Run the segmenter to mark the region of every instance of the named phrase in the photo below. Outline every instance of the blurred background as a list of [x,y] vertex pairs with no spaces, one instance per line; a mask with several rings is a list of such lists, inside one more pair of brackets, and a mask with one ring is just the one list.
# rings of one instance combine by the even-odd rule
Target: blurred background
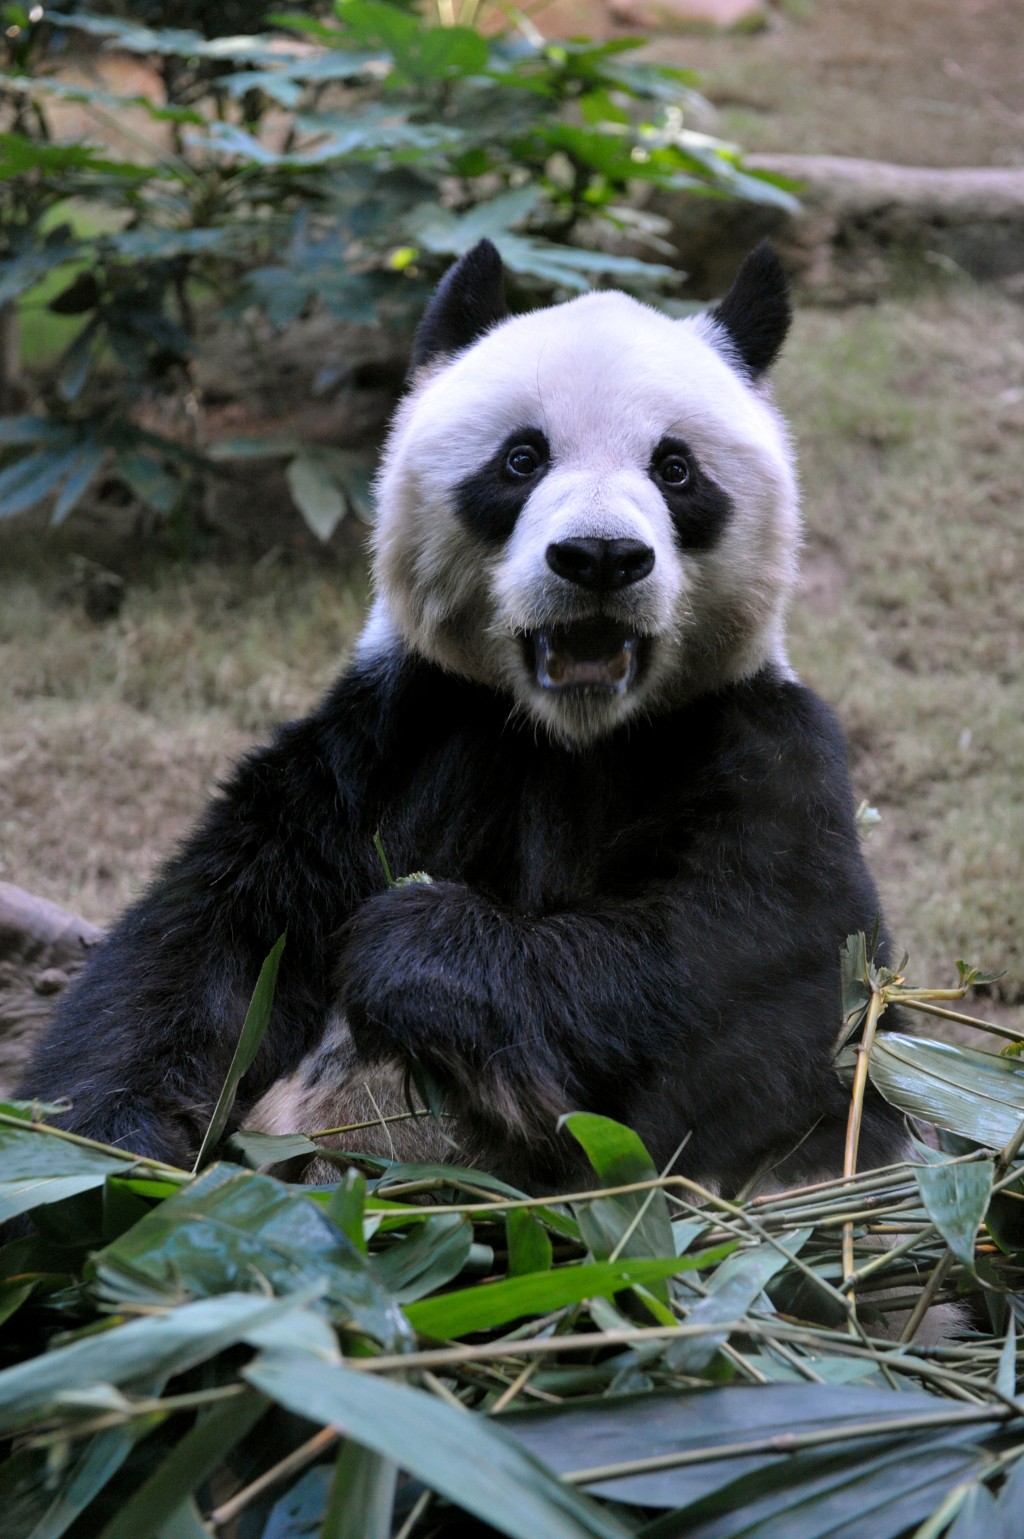
[[424,298],[450,261],[486,233],[501,247],[518,308],[614,285],[679,315],[721,294],[746,249],[770,233],[794,278],[799,316],[775,381],[799,448],[807,524],[803,585],[791,615],[792,657],[803,678],[837,708],[850,739],[856,795],[870,806],[867,848],[909,978],[936,986],[955,981],[957,957],[997,973],[982,1012],[1012,1025],[1024,1015],[1024,702],[1020,616],[1024,532],[1024,14],[1009,0],[562,0],[523,9],[489,0],[346,0],[289,8],[262,0],[162,0],[53,9],[0,4],[0,878],[104,924],[139,891],[237,755],[284,717],[306,711],[342,664],[364,608],[373,467]]

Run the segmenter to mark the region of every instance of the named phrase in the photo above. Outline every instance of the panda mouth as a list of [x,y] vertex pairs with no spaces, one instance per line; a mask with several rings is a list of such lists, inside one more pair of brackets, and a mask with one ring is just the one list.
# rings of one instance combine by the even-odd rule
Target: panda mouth
[[638,637],[606,621],[598,620],[557,627],[535,632],[525,638],[527,654],[540,688],[551,691],[584,690],[625,693],[635,681],[638,672],[640,643]]

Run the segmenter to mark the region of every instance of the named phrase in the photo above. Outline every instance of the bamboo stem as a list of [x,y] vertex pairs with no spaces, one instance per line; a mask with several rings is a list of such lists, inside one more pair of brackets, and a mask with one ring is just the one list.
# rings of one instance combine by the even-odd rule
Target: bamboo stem
[[322,1429],[306,1442],[272,1466],[252,1482],[208,1514],[207,1521],[217,1527],[225,1525],[233,1520],[249,1503],[266,1490],[302,1469],[320,1454],[330,1448],[343,1435],[336,1427],[327,1427]]
[[[867,1084],[869,1060],[879,1020],[886,1007],[885,991],[873,988],[862,1037],[856,1048],[857,1060],[847,1128],[843,1170],[844,1178],[851,1179],[855,1176],[865,1093]],[[856,1271],[853,1245],[853,1220],[848,1220],[843,1226],[842,1253],[844,1287]],[[851,1309],[855,1311],[856,1304],[855,1289],[851,1286],[849,1296]]]
[[800,1449],[856,1440],[898,1431],[913,1431],[935,1426],[1009,1419],[1019,1413],[1007,1407],[983,1406],[937,1412],[873,1422],[866,1422],[814,1432],[775,1434],[767,1437],[592,1467],[564,1473],[561,1477],[567,1483],[579,1485],[726,1459],[740,1458],[759,1453],[791,1453]]

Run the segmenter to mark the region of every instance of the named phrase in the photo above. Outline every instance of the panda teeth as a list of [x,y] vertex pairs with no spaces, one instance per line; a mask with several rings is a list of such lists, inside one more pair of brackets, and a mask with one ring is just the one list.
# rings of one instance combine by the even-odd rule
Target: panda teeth
[[539,632],[534,637],[537,681],[542,688],[550,690],[585,689],[609,690],[624,694],[635,680],[637,669],[637,640],[627,636],[611,651],[604,649],[604,655],[579,655],[571,646],[569,638],[555,638],[550,633]]

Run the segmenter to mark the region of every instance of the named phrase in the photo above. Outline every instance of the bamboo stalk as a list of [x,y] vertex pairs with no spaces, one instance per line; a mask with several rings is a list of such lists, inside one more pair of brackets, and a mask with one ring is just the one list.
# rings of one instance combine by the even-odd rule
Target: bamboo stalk
[[254,1499],[268,1489],[302,1469],[339,1440],[342,1435],[339,1429],[327,1426],[275,1464],[228,1500],[207,1514],[207,1521],[217,1527],[228,1524]]
[[1020,1414],[1015,1408],[987,1406],[916,1415],[877,1422],[868,1422],[804,1433],[784,1433],[732,1443],[592,1467],[564,1473],[561,1477],[566,1483],[582,1485],[701,1463],[744,1457],[760,1453],[792,1453],[801,1449],[883,1435],[894,1432],[908,1432],[933,1427],[964,1423],[1007,1420]]
[[[851,1178],[855,1175],[865,1092],[867,1084],[869,1060],[879,1020],[886,1007],[885,991],[873,988],[862,1037],[856,1048],[857,1060],[847,1128],[843,1172],[844,1178]],[[853,1241],[853,1220],[848,1220],[843,1226],[842,1253],[844,1287],[855,1271]],[[855,1288],[851,1287],[849,1295],[851,1310],[855,1313],[856,1303]]]

